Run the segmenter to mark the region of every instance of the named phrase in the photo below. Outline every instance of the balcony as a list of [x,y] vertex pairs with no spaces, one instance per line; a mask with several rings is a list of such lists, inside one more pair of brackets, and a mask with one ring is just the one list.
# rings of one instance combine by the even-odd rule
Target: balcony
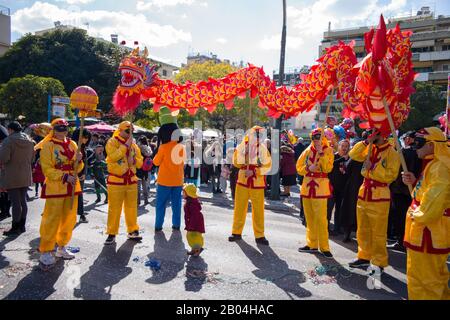
[[440,81],[447,80],[450,74],[450,72],[448,71],[439,71],[439,72],[419,73],[416,79],[416,81],[421,82],[436,81]]
[[[429,52],[419,53],[418,57],[417,53],[413,54],[413,61],[435,61],[450,60],[450,51],[439,51],[435,52]],[[418,58],[418,60],[417,60],[417,56]]]

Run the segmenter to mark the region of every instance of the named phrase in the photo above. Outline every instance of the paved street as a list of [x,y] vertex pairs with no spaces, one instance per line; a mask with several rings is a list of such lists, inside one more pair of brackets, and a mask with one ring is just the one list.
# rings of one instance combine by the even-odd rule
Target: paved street
[[[154,234],[154,192],[151,198],[151,204],[140,208],[139,221],[144,238],[142,243],[127,241],[123,219],[116,246],[104,246],[107,205],[97,206],[93,204],[95,197],[90,188],[85,200],[89,223],[76,226],[70,246],[81,248],[75,260],[67,262],[59,261],[52,271],[44,272],[38,268],[39,223],[44,202],[38,198],[29,203],[29,219],[26,233],[12,241],[4,237],[0,237],[0,299],[183,299],[260,299],[406,299],[405,254],[390,251],[390,265],[382,277],[380,289],[373,289],[373,281],[369,281],[363,270],[348,271],[347,263],[355,257],[356,243],[344,244],[337,238],[331,238],[331,248],[335,259],[327,259],[317,255],[298,253],[297,248],[305,242],[305,229],[298,219],[299,211],[295,205],[298,201],[298,193],[289,201],[281,204],[268,203],[266,214],[266,235],[270,242],[270,247],[258,246],[254,242],[250,213],[244,233],[244,241],[232,244],[227,241],[231,228],[233,211],[229,196],[222,195],[212,201],[210,193],[201,192],[206,226],[205,249],[200,258],[188,258],[186,254],[188,247],[184,232],[172,232],[169,208],[163,233]],[[160,270],[153,270],[145,264],[150,259],[161,262]],[[10,226],[10,219],[0,222],[0,234]]]

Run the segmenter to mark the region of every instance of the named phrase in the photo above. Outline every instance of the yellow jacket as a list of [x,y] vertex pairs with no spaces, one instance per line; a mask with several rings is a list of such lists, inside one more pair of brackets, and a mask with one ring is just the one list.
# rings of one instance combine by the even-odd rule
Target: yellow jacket
[[[318,155],[316,150],[313,145],[310,145],[301,155],[297,162],[296,166],[298,174],[304,177],[301,189],[301,194],[302,198],[312,198],[316,199],[325,198],[330,198],[332,195],[332,188],[329,180],[328,175],[333,169],[334,156],[333,149],[328,146],[323,146],[323,153],[316,162],[316,158]],[[309,167],[315,163],[320,167],[314,172],[309,172]]]
[[432,158],[426,165],[422,175],[419,179],[412,194],[413,198],[413,202],[408,212],[406,221],[404,245],[410,249],[417,251],[435,254],[450,254],[450,170],[442,162]]
[[[255,150],[248,150],[247,143],[243,141],[236,149],[233,156],[233,165],[241,170],[239,170],[237,184],[252,189],[265,189],[266,185],[266,175],[270,172],[272,165],[271,157],[266,147],[262,144],[258,145]],[[245,171],[248,169],[254,171],[254,176],[250,178],[246,178]],[[257,155],[259,152],[259,158]]]
[[[134,142],[131,146],[130,150],[127,148],[125,140],[119,136],[110,138],[106,145],[107,158],[106,159],[109,174],[108,179],[108,184],[115,185],[123,185],[136,184],[138,180],[136,176],[136,170],[142,167],[143,163],[143,158],[139,148]],[[131,150],[132,153],[135,160],[133,165],[129,166],[127,158]]]
[[[390,192],[389,185],[398,177],[400,166],[400,157],[393,147],[388,142],[380,146],[372,145],[372,154],[370,160],[372,164],[372,168],[367,168],[363,166],[361,173],[365,179],[364,182],[359,191],[359,199],[370,202],[390,201]],[[350,158],[359,162],[364,162],[367,157],[370,146],[363,141],[356,144],[349,154]]]
[[[42,199],[70,197],[72,193],[73,186],[67,182],[68,175],[74,175],[74,167],[76,160],[77,144],[68,138],[65,142],[52,137],[50,140],[46,141],[41,145],[42,149],[40,153],[40,160],[45,179],[42,189]],[[75,187],[75,195],[81,194],[81,187],[78,178]],[[81,161],[78,167],[78,174],[84,169],[84,163]]]

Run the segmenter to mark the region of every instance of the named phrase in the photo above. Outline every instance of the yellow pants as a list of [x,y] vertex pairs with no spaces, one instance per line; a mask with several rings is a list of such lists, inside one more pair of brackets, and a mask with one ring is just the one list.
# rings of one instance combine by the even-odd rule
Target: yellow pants
[[307,246],[313,249],[320,249],[320,251],[325,252],[330,251],[329,242],[328,226],[327,213],[327,205],[328,199],[312,199],[302,198],[303,205],[306,221],[307,228],[306,229],[306,236]]
[[204,239],[202,233],[198,232],[194,232],[188,231],[187,234],[187,239],[189,246],[193,249],[199,249],[203,248],[204,244]]
[[450,292],[448,284],[450,277],[447,265],[448,254],[430,254],[407,249],[407,274],[408,296],[409,300],[450,300]]
[[122,208],[124,209],[126,225],[127,225],[127,232],[131,233],[140,229],[137,223],[137,184],[132,184],[130,185],[108,185],[108,199],[109,203],[108,208],[107,235],[117,235],[119,230]]
[[390,205],[390,202],[367,202],[359,199],[357,203],[357,227],[358,259],[369,260],[373,265],[384,268],[388,266],[388,254],[386,246],[387,237],[388,217]]
[[250,199],[252,206],[252,216],[253,226],[255,238],[264,238],[264,189],[253,189],[244,187],[240,185],[236,185],[235,201],[234,216],[233,223],[232,234],[241,235],[243,231],[246,219],[248,208],[248,203]]
[[71,201],[71,197],[46,199],[44,210],[42,217],[40,229],[40,245],[39,249],[41,253],[53,251],[56,243],[60,248],[65,246],[71,241],[73,230],[76,224],[78,203],[78,196],[75,196],[73,206],[70,208]]

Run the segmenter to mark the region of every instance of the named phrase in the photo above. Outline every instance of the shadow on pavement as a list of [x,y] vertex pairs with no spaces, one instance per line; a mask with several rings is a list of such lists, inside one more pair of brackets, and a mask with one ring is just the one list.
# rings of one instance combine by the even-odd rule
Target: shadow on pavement
[[187,262],[186,267],[186,280],[184,284],[186,291],[195,292],[199,292],[207,280],[208,265],[202,257],[193,257],[191,256]]
[[102,251],[94,262],[90,267],[88,272],[83,275],[80,280],[80,289],[74,288],[74,297],[86,300],[110,300],[112,288],[132,273],[132,268],[128,266],[134,247],[138,243],[134,241],[127,241],[116,251],[116,244],[104,246]]
[[[54,267],[48,271],[42,271],[38,265],[34,266],[22,280],[20,280],[15,289],[4,298],[4,300],[45,300],[57,290],[54,287],[55,283],[57,282],[64,270],[65,262],[61,259],[57,259]],[[39,255],[37,248],[41,239],[37,238],[30,241],[29,260],[35,260],[39,259]]]
[[156,232],[154,236],[154,251],[148,255],[148,259],[155,259],[161,262],[160,270],[152,270],[152,277],[146,280],[147,283],[156,284],[160,284],[168,282],[176,278],[179,272],[183,270],[187,258],[186,249],[182,237],[182,233],[179,231],[173,231],[168,241],[165,234],[166,233],[162,232]]
[[[337,285],[342,289],[364,299],[397,300],[405,297],[404,292],[405,294],[406,285],[400,281],[391,277],[390,275],[384,273],[381,277],[381,284],[376,285],[374,281],[367,276],[356,273],[347,266],[342,265],[333,258],[328,258],[324,257],[320,254],[316,254],[316,256],[320,262],[321,265],[325,267],[326,275],[335,278]],[[394,293],[388,291],[382,286],[390,288]],[[377,286],[381,286],[378,289]]]
[[291,299],[312,297],[312,293],[300,286],[300,284],[306,282],[305,276],[299,270],[290,269],[287,263],[278,257],[276,253],[268,246],[258,246],[260,251],[257,250],[244,241],[242,240],[236,242],[243,252],[258,270],[252,272],[258,277],[258,278],[272,282],[286,293]]

